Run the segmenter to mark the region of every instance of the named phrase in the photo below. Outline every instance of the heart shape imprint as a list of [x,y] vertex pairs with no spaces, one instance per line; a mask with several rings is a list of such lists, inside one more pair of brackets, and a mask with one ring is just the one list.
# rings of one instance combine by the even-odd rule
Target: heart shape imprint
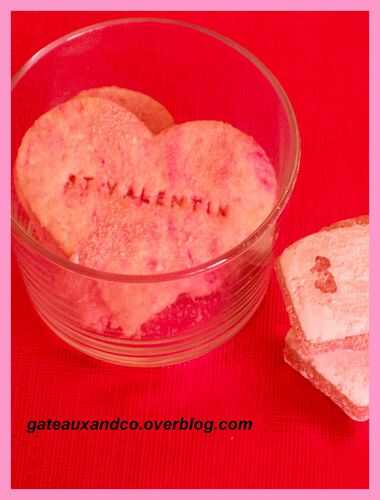
[[[192,267],[219,256],[241,242],[258,227],[273,208],[276,198],[277,185],[273,168],[262,148],[249,136],[226,123],[213,121],[195,121],[172,126],[156,135],[134,114],[112,101],[97,97],[79,96],[50,110],[39,118],[24,136],[16,161],[15,185],[21,202],[69,258],[88,267],[109,272],[140,275],[176,271]],[[104,281],[98,284],[102,298],[109,309],[113,321],[127,336],[139,334],[144,323],[174,302],[183,293],[197,297],[213,293],[221,281],[197,277],[180,280],[137,285]]]

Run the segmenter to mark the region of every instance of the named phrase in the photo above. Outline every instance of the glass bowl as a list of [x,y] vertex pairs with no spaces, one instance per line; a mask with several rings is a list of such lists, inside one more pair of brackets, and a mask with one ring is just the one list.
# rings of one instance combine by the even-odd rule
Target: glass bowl
[[[250,52],[230,39],[202,27],[175,20],[147,18],[123,18],[93,25],[61,37],[40,50],[17,72],[12,81],[12,166],[23,135],[38,116],[86,88],[113,85],[138,90],[154,97],[169,109],[178,123],[196,119],[213,119],[226,121],[254,137],[266,151],[277,173],[278,185],[278,201],[270,214],[247,239],[218,258],[196,267],[178,272],[152,275],[125,275],[97,271],[71,262],[41,241],[33,225],[19,203],[12,188],[12,226],[13,246],[31,300],[40,316],[59,337],[82,352],[104,361],[130,366],[160,366],[181,362],[204,354],[236,334],[256,311],[266,292],[272,268],[273,247],[277,233],[278,220],[292,192],[299,168],[300,142],[296,118],[288,97],[272,73]],[[140,303],[151,316],[141,327],[139,335],[127,336],[105,305],[103,299],[106,295]],[[154,298],[168,292],[178,291],[176,301],[162,310],[153,308]],[[204,282],[215,284],[205,293]]]

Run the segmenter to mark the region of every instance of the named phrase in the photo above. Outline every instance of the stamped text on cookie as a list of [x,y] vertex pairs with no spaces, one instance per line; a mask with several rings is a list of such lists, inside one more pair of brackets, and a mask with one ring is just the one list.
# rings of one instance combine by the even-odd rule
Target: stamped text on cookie
[[106,196],[113,196],[117,195],[124,199],[130,198],[140,205],[145,204],[149,204],[173,208],[177,207],[194,211],[202,211],[208,215],[227,217],[229,208],[228,205],[219,204],[195,195],[188,195],[170,194],[165,190],[151,192],[145,187],[138,189],[131,184],[127,184],[109,180],[99,182],[96,178],[86,176],[80,177],[70,174],[64,186],[64,195],[75,194],[80,198],[84,198],[91,192],[96,191]]

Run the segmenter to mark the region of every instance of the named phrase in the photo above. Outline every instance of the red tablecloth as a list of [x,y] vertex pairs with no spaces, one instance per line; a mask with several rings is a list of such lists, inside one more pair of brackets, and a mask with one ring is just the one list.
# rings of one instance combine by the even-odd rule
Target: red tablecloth
[[[13,487],[186,488],[368,488],[368,424],[351,422],[340,410],[282,361],[282,342],[289,325],[275,278],[259,311],[242,332],[222,347],[198,360],[163,369],[130,369],[104,364],[72,350],[52,334],[32,309],[18,270],[14,265],[12,286],[13,314],[12,340],[13,426]],[[201,24],[237,40],[263,60],[281,81],[295,107],[303,140],[301,171],[296,189],[283,220],[280,249],[300,237],[336,220],[368,212],[368,19],[366,13],[153,13]],[[117,416],[140,419],[146,418],[169,419],[183,416],[210,419],[253,419],[256,430],[248,432],[231,431],[210,433],[196,432],[44,432],[29,434],[25,432],[26,420],[53,418],[112,418]],[[12,20],[12,67],[14,71],[40,47],[71,30],[106,19],[121,17],[120,13],[16,13]]]

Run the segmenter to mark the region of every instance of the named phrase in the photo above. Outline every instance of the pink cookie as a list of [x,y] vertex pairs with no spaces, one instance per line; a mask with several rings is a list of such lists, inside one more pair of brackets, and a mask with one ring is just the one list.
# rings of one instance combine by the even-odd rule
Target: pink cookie
[[368,420],[369,394],[368,355],[367,349],[361,350],[340,349],[307,356],[299,351],[299,341],[294,332],[290,331],[287,335],[285,343],[284,354],[285,361],[313,384],[319,390],[327,396],[354,420],[363,421]]
[[[245,239],[267,216],[274,204],[276,193],[276,183],[272,168],[263,151],[250,137],[224,123],[203,121],[174,126],[153,139],[155,155],[155,172],[164,171],[164,175],[153,177],[148,169],[133,177],[140,178],[140,185],[123,186],[125,195],[116,187],[110,198],[110,204],[104,206],[105,213],[99,213],[95,233],[80,246],[77,258],[80,263],[93,268],[117,273],[146,274],[169,272],[190,268],[217,257]],[[102,294],[115,319],[127,334],[132,335],[148,320],[170,304],[181,294],[188,294],[193,298],[214,293],[220,287],[224,277],[221,273],[215,273],[212,282],[198,277],[155,285],[134,285],[102,283]]]
[[[191,122],[174,126],[155,136],[132,114],[110,101],[91,97],[78,97],[52,110],[41,117],[27,133],[21,145],[16,165],[17,186],[26,205],[72,260],[95,269],[117,273],[141,275],[176,271],[192,267],[219,256],[241,242],[259,226],[272,209],[276,199],[276,183],[273,168],[261,147],[251,138],[228,124],[211,121]],[[105,282],[100,284],[101,294],[116,324],[120,325],[126,335],[138,335],[142,325],[171,304],[182,294],[196,297],[213,294],[224,278],[219,274],[211,279],[198,278],[136,287],[132,285]]]
[[[96,97],[108,99],[120,105],[134,114],[153,132],[158,132],[168,127],[173,124],[173,118],[163,105],[152,98],[142,93],[113,86],[108,87],[102,87],[85,90],[79,93],[77,97]],[[50,247],[52,247],[54,251],[59,252],[60,250],[48,233],[39,223],[38,219],[34,215],[27,202],[24,198],[22,189],[18,189],[18,196],[23,207],[28,207],[28,214],[31,220],[34,233]]]
[[[54,269],[51,285],[59,297],[64,291],[62,299],[72,304],[76,308],[80,308],[82,315],[81,319],[87,327],[100,332],[107,330],[117,333],[119,329],[112,324],[112,318],[94,282],[89,282],[84,278],[75,277],[70,273],[66,273],[58,269]],[[157,132],[173,124],[173,119],[169,112],[159,103],[150,97],[139,92],[115,87],[103,87],[86,90],[80,93],[77,97],[94,97],[105,98],[115,102],[131,112],[141,119],[152,132]],[[23,206],[28,209],[29,222],[35,237],[56,253],[62,253],[61,248],[33,214],[23,196],[22,190],[18,188],[18,196]]]
[[[170,209],[163,207],[150,207],[145,204],[135,207],[131,203],[114,201],[99,209],[96,215],[95,230],[88,239],[82,241],[77,254],[73,255],[72,260],[88,267],[114,273],[121,273],[138,275],[143,274],[166,272],[185,266],[188,260],[181,251],[178,239],[174,237],[169,225],[173,223],[168,214]],[[140,329],[144,323],[152,320],[177,299],[180,294],[187,294],[191,299],[210,294],[221,284],[219,279],[210,283],[202,278],[195,277],[181,280],[142,284],[115,283],[106,281],[98,283],[103,298],[112,314],[113,322],[121,326],[126,336],[141,335]],[[161,321],[161,326],[167,325],[167,321]],[[152,210],[160,211],[152,215]],[[171,315],[180,313],[174,311]]]
[[167,109],[157,101],[150,97],[140,92],[114,86],[102,87],[85,90],[79,93],[78,96],[86,96],[104,98],[109,99],[120,105],[137,116],[153,133],[157,133],[166,128],[171,126],[174,122],[173,118]]
[[100,189],[107,190],[109,177],[122,178],[129,169],[136,170],[140,164],[141,158],[150,141],[152,134],[136,116],[108,100],[90,97],[84,97],[71,100],[54,108],[41,116],[27,132],[23,139],[17,155],[15,171],[15,185],[18,196],[24,207],[54,239],[66,255],[70,255],[76,251],[79,241],[86,238],[93,228],[91,222],[99,197],[98,192],[90,188],[95,180]]
[[356,349],[367,348],[369,327],[368,300],[368,266],[369,236],[368,217],[364,216],[340,222],[302,239],[289,246],[278,259],[276,269],[294,332],[300,342],[299,350],[307,354],[345,347]]

